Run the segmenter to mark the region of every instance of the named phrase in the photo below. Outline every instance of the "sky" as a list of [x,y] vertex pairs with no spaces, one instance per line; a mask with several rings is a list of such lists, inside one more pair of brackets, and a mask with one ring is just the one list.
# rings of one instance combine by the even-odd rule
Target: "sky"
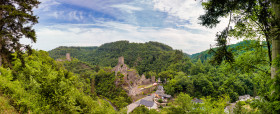
[[[221,19],[221,23],[214,28],[210,29],[199,24],[198,17],[205,13],[201,5],[200,0],[39,0],[41,3],[38,8],[34,9],[34,14],[39,17],[39,23],[34,26],[37,37],[37,42],[31,44],[33,48],[48,51],[60,46],[99,46],[106,43],[122,40],[127,40],[131,42],[143,43],[150,41],[155,41],[163,43],[177,49],[181,50],[185,53],[192,54],[200,52],[210,48],[210,44],[215,45],[215,34],[219,31],[223,30],[227,25],[227,19],[225,18]],[[21,41],[28,44],[32,43],[25,39]]]

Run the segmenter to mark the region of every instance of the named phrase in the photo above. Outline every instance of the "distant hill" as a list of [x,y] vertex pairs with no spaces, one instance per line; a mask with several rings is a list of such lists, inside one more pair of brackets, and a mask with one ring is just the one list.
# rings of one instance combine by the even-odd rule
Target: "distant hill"
[[152,41],[144,43],[131,43],[128,41],[115,41],[117,42],[108,43],[104,44],[99,47],[64,47],[66,46],[56,48],[50,51],[49,50],[49,54],[52,58],[56,59],[61,58],[65,58],[66,53],[70,53],[72,57],[76,58],[84,62],[91,64],[91,65],[108,66],[112,67],[116,65],[118,61],[118,57],[124,56],[125,60],[125,64],[129,65],[129,67],[135,67],[140,74],[150,71],[159,72],[166,70],[169,65],[181,61],[186,55],[179,50],[175,50],[171,47],[167,45],[157,42],[152,42]]
[[[237,42],[239,43],[229,45],[229,49],[233,51],[232,52],[236,55],[238,55],[242,53],[246,52],[246,50],[252,50],[256,47],[254,47],[256,43],[260,43],[260,42],[253,40],[244,40],[246,41]],[[197,61],[199,59],[203,62],[209,59],[215,55],[213,53],[209,53],[209,51],[210,49],[207,50],[203,51],[199,53],[197,53],[190,55],[190,57],[193,61]],[[266,42],[262,42],[264,48],[268,48],[266,46]],[[213,50],[215,50],[218,48],[213,48]]]

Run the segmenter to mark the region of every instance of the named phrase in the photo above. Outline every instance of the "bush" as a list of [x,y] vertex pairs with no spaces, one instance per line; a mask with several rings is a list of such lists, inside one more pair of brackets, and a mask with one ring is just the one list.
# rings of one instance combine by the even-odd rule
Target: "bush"
[[163,103],[163,100],[161,99],[158,100],[159,103]]

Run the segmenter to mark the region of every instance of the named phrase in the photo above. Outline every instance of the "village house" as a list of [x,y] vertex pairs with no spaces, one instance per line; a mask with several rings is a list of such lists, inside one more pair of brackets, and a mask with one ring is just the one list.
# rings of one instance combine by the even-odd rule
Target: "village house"
[[140,102],[140,106],[144,106],[149,109],[157,109],[157,104],[152,101],[147,101],[149,100],[142,99]]
[[159,85],[157,91],[155,93],[155,98],[166,100],[172,97],[170,96],[172,95],[169,95],[165,94],[165,92],[163,86]]
[[159,85],[157,91],[155,92],[154,101],[158,106],[166,106],[167,104],[168,99],[172,98],[171,97],[171,95],[169,95],[165,94],[165,92],[163,86]]

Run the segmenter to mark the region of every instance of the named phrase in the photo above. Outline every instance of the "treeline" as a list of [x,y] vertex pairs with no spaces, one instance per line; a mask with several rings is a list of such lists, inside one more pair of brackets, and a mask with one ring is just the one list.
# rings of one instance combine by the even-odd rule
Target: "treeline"
[[109,67],[107,66],[113,67],[117,64],[119,56],[124,56],[125,60],[125,64],[129,65],[129,67],[134,68],[141,74],[151,71],[158,73],[167,69],[170,64],[177,63],[183,59],[185,55],[179,50],[173,50],[171,47],[161,43],[156,42],[138,43],[131,43],[127,41],[118,41],[116,42],[108,43],[104,44],[99,47],[60,47],[49,51],[50,56],[55,59],[61,58],[65,58],[65,53],[70,53],[72,57],[76,58],[84,62],[86,62],[92,65],[96,65],[104,67]]
[[[228,48],[229,51],[233,52],[234,55],[237,56],[243,53],[248,51],[249,50],[254,50],[255,48],[262,47],[265,49],[267,49],[267,45],[265,41],[249,40],[243,40],[245,41],[237,42],[239,43],[229,45]],[[209,60],[212,60],[210,59],[214,56],[216,49],[217,51],[217,48],[213,48],[211,49],[210,49],[197,53],[190,55],[190,58],[194,61],[196,62],[199,58],[202,62]]]

